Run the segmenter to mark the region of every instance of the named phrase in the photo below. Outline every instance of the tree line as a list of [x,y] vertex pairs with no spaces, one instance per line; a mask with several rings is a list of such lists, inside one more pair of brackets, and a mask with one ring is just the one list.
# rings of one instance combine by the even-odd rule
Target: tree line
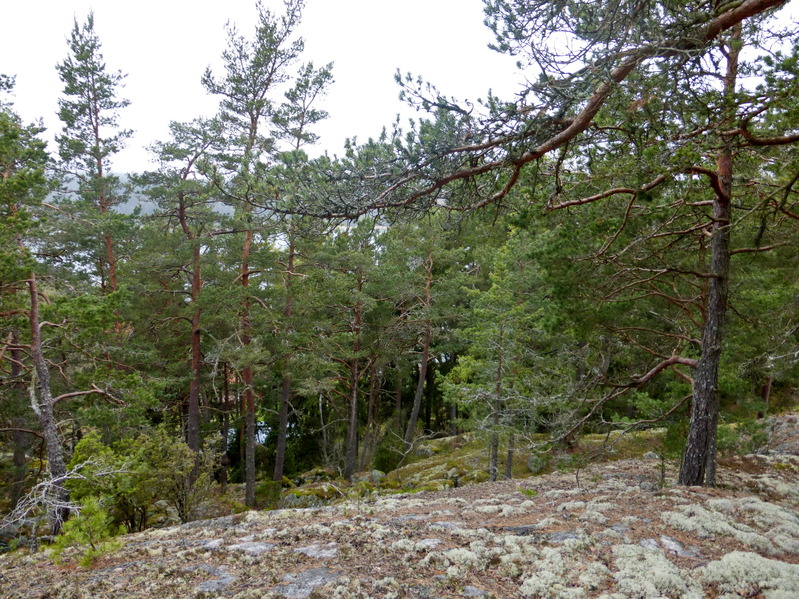
[[[361,144],[349,142],[343,156],[308,157],[334,67],[302,62],[303,40],[295,35],[305,3],[287,0],[279,14],[261,6],[251,35],[230,24],[220,72],[205,71],[201,83],[220,100],[218,114],[170,125],[169,137],[150,148],[158,168],[123,178],[113,172],[113,158],[130,136],[116,121],[129,102],[121,97],[122,74],[105,65],[92,14],[70,31],[67,58],[56,67],[63,83],[57,153],[48,156],[39,125],[22,123],[10,103],[2,103],[2,245],[0,265],[0,410],[6,511],[14,510],[45,468],[52,482],[53,528],[58,531],[81,484],[67,482],[76,456],[105,455],[124,472],[126,451],[158,473],[168,460],[187,460],[186,483],[243,481],[247,506],[255,506],[256,482],[323,465],[347,478],[374,465],[388,470],[405,460],[421,437],[473,430],[487,436],[489,479],[500,478],[500,448],[535,447],[542,452],[575,443],[579,432],[666,426],[682,446],[680,484],[714,484],[720,422],[766,411],[776,391],[788,396],[797,378],[797,130],[796,26],[780,20],[781,1],[689,2],[486,1],[486,22],[496,35],[495,49],[517,56],[528,82],[511,102],[489,95],[477,105],[462,103],[413,76],[396,76],[404,98],[426,115]],[[125,214],[117,207],[135,197],[145,207]],[[169,493],[146,477],[134,486]],[[173,453],[159,453],[148,440],[157,438]],[[0,87],[11,91],[14,79],[3,76]],[[122,519],[136,527],[136,508]],[[131,492],[114,490],[134,506]]]

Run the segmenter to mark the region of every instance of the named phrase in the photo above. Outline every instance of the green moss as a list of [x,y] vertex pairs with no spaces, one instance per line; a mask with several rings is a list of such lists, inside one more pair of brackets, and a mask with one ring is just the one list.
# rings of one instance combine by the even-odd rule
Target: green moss
[[343,496],[343,493],[340,487],[328,482],[301,486],[285,490],[276,507],[283,509],[290,508],[298,508],[317,507],[328,503]]

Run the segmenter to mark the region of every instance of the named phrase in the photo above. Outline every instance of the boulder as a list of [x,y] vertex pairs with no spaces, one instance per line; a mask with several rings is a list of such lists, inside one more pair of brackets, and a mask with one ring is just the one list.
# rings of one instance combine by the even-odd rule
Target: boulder
[[291,489],[285,491],[277,505],[278,509],[318,507],[341,495],[334,485],[328,482],[324,482]]
[[368,472],[364,472],[356,473],[353,477],[353,482],[366,482],[370,483],[379,484],[385,480],[386,474],[379,470],[375,469]]

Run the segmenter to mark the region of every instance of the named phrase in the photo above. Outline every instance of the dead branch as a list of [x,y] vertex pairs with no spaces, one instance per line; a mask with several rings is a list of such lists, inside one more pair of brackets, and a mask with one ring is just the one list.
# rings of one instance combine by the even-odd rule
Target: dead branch
[[53,398],[53,405],[54,405],[64,400],[87,395],[99,394],[104,396],[117,405],[125,405],[125,402],[115,397],[106,389],[101,389],[94,384],[92,384],[92,389],[88,390],[71,392],[63,394]]
[[624,387],[612,391],[606,396],[595,401],[594,404],[587,414],[564,433],[558,436],[552,443],[553,446],[569,438],[577,431],[584,426],[584,424],[590,420],[599,409],[601,407],[607,402],[626,393],[629,389],[628,387]]
[[48,478],[35,485],[27,495],[18,502],[14,510],[5,516],[0,522],[0,531],[19,529],[28,518],[35,517],[43,511],[48,514],[58,514],[76,510],[77,506],[73,502],[60,500],[61,493],[66,482],[72,480],[88,480],[88,476],[84,472],[89,466],[99,466],[98,470],[92,472],[91,477],[104,477],[127,472],[126,468],[117,468],[103,467],[96,459],[90,459],[74,467],[61,476]]

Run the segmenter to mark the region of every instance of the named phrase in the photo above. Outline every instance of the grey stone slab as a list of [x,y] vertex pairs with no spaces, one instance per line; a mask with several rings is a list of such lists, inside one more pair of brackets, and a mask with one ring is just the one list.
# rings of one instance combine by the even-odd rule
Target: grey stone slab
[[642,547],[650,549],[661,550],[660,544],[659,544],[657,539],[651,538],[640,540],[639,545]]
[[245,542],[227,546],[228,551],[241,551],[250,555],[261,555],[270,551],[276,546],[270,543],[256,542]]
[[538,525],[534,524],[529,525],[522,525],[516,526],[506,527],[502,529],[510,534],[520,536],[527,536],[531,535],[538,534],[539,530]]
[[558,532],[548,533],[545,537],[549,542],[554,543],[562,543],[568,540],[574,539],[578,539],[581,537],[578,533],[571,531],[564,531]]
[[687,548],[679,541],[671,537],[663,535],[659,538],[661,543],[665,549],[682,557],[687,557],[696,558],[701,557],[696,547]]
[[283,583],[275,586],[271,590],[281,594],[287,599],[307,599],[315,589],[335,581],[339,578],[339,573],[333,570],[326,568],[313,568],[294,574],[288,574],[283,579]]
[[292,550],[296,553],[301,553],[313,558],[326,559],[334,558],[339,553],[335,543],[329,543],[329,544],[322,546],[318,544],[313,544],[309,546]]
[[214,593],[224,591],[228,586],[238,578],[230,574],[223,568],[207,565],[201,565],[199,566],[190,566],[184,569],[186,571],[192,571],[201,570],[206,572],[215,578],[198,584],[195,588],[195,592],[201,592]]

